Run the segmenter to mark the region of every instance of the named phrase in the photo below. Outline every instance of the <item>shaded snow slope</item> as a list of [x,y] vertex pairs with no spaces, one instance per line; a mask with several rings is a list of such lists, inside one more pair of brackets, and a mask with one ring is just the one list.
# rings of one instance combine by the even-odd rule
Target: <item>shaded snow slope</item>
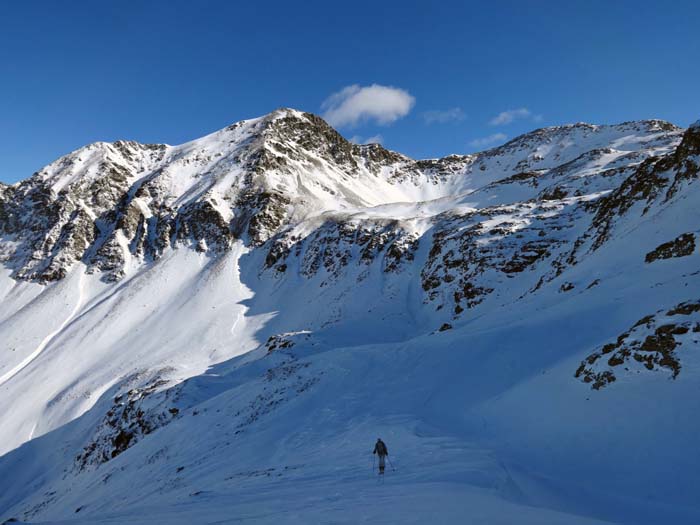
[[[603,127],[582,124],[537,130],[485,153],[416,161],[377,146],[353,146],[315,115],[280,109],[180,146],[99,143],[76,151],[14,186],[0,186],[0,418],[0,518],[35,523],[395,522],[400,523],[696,523],[698,519],[695,443],[700,377],[699,261],[700,131],[651,120]],[[372,445],[378,435],[388,443],[392,462],[382,485],[372,471]]]

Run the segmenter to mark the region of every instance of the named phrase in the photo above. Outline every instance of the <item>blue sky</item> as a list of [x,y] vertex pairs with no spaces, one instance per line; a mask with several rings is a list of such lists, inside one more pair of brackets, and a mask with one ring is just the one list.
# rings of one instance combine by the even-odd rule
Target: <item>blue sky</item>
[[415,2],[328,2],[123,1],[5,2],[0,17],[0,180],[14,183],[61,155],[92,141],[121,139],[178,144],[244,119],[261,115],[283,105],[326,115],[347,138],[382,140],[385,146],[418,158],[479,150],[537,127],[580,121],[607,123],[646,118],[662,118],[684,126],[700,118],[700,2],[589,1]]

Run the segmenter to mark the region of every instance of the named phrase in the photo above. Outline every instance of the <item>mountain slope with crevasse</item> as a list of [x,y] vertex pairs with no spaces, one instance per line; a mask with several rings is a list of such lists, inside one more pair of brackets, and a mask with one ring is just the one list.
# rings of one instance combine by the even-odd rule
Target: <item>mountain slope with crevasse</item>
[[[13,186],[0,186],[0,474],[0,518],[35,523],[87,523],[356,522],[695,523],[698,519],[695,445],[700,338],[698,261],[700,125],[684,130],[657,119],[606,126],[579,124],[537,130],[484,153],[416,161],[376,145],[354,146],[315,115],[284,109],[227,128],[181,146],[96,143],[69,154]],[[377,487],[369,452],[378,434],[388,443],[395,467]]]

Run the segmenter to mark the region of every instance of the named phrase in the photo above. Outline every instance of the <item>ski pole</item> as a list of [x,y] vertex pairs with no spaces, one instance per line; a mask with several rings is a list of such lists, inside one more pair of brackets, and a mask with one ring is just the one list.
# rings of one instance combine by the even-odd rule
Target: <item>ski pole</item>
[[392,469],[392,471],[396,471],[395,466],[394,468],[393,464],[389,458],[389,457],[387,454],[386,458],[388,462]]

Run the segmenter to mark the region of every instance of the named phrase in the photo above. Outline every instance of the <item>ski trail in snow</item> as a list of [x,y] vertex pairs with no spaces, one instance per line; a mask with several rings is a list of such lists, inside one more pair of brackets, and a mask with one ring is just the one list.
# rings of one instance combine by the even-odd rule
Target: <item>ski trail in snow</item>
[[36,429],[38,425],[38,421],[36,422],[35,422],[29,434],[28,441],[30,441],[33,437]]
[[57,335],[75,318],[83,303],[84,297],[84,289],[83,285],[84,275],[82,271],[80,272],[78,286],[78,299],[74,308],[60,326],[55,330],[47,335],[39,344],[33,352],[13,368],[0,377],[0,386],[8,381],[22,370],[38,357]]
[[232,334],[235,334],[235,330],[241,318],[241,312],[236,312],[236,317],[230,330],[231,335]]
[[[247,290],[253,293],[241,282],[240,271],[240,257],[248,251],[239,246],[237,251],[234,255],[234,271],[235,279],[233,284],[238,296],[242,291]],[[243,316],[248,309],[237,304],[235,315],[236,316],[231,327],[230,332],[232,335],[236,335],[236,329]]]

